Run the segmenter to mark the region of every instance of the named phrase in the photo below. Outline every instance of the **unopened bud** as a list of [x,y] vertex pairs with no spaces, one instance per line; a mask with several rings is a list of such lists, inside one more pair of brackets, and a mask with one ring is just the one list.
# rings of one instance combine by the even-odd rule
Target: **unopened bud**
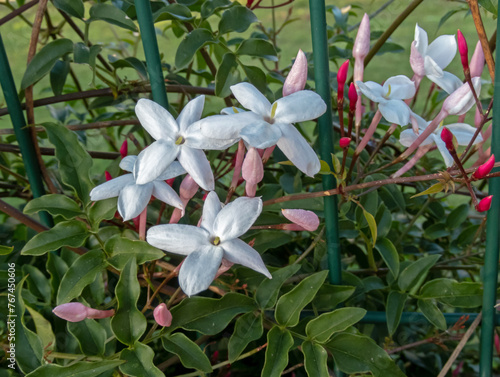
[[480,41],[478,41],[470,62],[470,73],[471,77],[477,77],[481,76],[484,68],[485,63],[485,59],[483,49],[481,44]]
[[481,179],[483,178],[490,173],[494,166],[495,162],[495,157],[493,153],[488,160],[485,163],[478,167],[478,169],[473,173],[472,177],[475,179]]
[[87,318],[105,318],[110,317],[114,315],[114,310],[99,310],[88,307],[78,302],[72,302],[57,306],[52,310],[55,315],[61,318],[70,322],[79,322],[84,320]]
[[360,24],[356,38],[354,44],[352,53],[354,58],[357,59],[364,60],[369,51],[370,47],[370,27],[369,16],[365,13]]
[[479,212],[485,212],[489,210],[491,206],[493,195],[491,195],[482,199],[476,206],[476,210]]
[[296,92],[304,89],[306,84],[307,79],[308,67],[307,59],[303,51],[299,50],[294,63],[284,83],[283,90],[283,95],[284,97]]
[[349,145],[351,141],[351,138],[347,137],[344,137],[339,140],[339,144],[341,148],[347,148]]
[[357,104],[358,96],[357,91],[354,83],[351,83],[349,87],[348,93],[349,103],[349,108],[351,112],[354,112],[356,108],[356,102]]
[[468,56],[468,48],[467,43],[465,38],[460,30],[458,30],[457,33],[458,48],[460,55],[463,68],[466,73],[469,69]]
[[337,73],[337,77],[338,89],[337,93],[338,99],[339,101],[343,100],[344,96],[344,88],[347,77],[349,66],[349,60],[346,60],[340,67]]
[[155,320],[159,325],[164,327],[168,327],[171,325],[172,321],[172,315],[170,311],[168,309],[166,303],[162,303],[156,307],[153,312],[153,315]]
[[314,231],[318,228],[319,224],[319,218],[314,212],[306,210],[300,209],[282,209],[282,213],[287,219],[305,229],[309,231]]
[[455,149],[453,141],[454,136],[448,128],[444,127],[443,128],[441,134],[441,139],[445,144],[448,151],[454,151]]
[[199,186],[193,179],[189,174],[185,176],[185,177],[180,184],[179,193],[181,200],[185,200],[188,201],[195,195],[198,190]]
[[416,41],[413,41],[411,45],[410,60],[410,64],[414,73],[418,76],[421,77],[425,76],[425,62],[424,58],[418,50],[416,46]]
[[[474,105],[475,101],[473,94],[468,83],[466,82],[447,97],[444,102],[442,108],[448,115],[460,115],[464,114]],[[480,77],[472,77],[472,83],[478,96],[481,88],[481,84]]]
[[247,182],[255,184],[259,183],[263,178],[264,171],[263,168],[262,160],[256,148],[251,147],[248,151],[243,162],[242,169],[242,176]]
[[120,149],[120,153],[122,158],[125,158],[127,156],[128,152],[128,142],[126,139],[122,144],[121,148]]
[[105,177],[106,181],[109,181],[113,179],[111,175],[108,171],[105,171]]

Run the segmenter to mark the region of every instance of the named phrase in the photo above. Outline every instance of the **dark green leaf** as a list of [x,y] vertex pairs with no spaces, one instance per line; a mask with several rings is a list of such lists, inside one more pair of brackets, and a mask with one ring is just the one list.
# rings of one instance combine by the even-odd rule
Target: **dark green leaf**
[[111,325],[113,332],[119,341],[130,346],[132,346],[142,335],[146,329],[147,325],[146,317],[137,309],[137,304],[140,294],[140,286],[137,277],[137,266],[135,258],[131,258],[123,269],[117,285],[115,289],[115,293],[118,303],[117,310],[111,321]]
[[273,61],[277,61],[277,54],[275,49],[273,45],[269,41],[262,39],[254,38],[250,38],[243,41],[236,52],[237,55],[245,55],[259,57],[269,60]]
[[73,52],[73,42],[68,39],[58,39],[51,42],[46,45],[36,54],[28,65],[21,82],[21,88],[24,89],[34,84],[46,75],[52,68],[56,62],[65,55]]
[[79,42],[74,44],[74,59],[75,63],[80,64],[88,64],[93,70],[95,67],[95,61],[97,56],[102,49],[102,45],[94,45],[90,47],[86,46],[83,42]]
[[110,58],[111,64],[115,69],[121,68],[132,68],[136,70],[143,79],[147,79],[148,76],[146,67],[144,63],[140,60],[134,57],[127,57],[123,59],[113,59],[113,61],[112,62]]
[[88,355],[103,355],[105,350],[106,332],[103,326],[93,319],[88,319],[78,322],[67,322],[68,331],[76,338],[83,354]]
[[393,184],[380,187],[378,191],[380,197],[386,205],[390,211],[404,211],[406,207],[406,203],[403,195],[399,189],[397,185],[391,185]]
[[175,64],[178,69],[182,68],[186,66],[190,63],[194,56],[197,51],[207,43],[215,42],[211,32],[209,30],[200,28],[201,29],[196,29],[191,32],[183,39],[178,48],[176,53],[175,60]]
[[93,282],[98,274],[105,269],[107,265],[104,253],[100,250],[91,250],[79,257],[69,268],[62,279],[57,296],[57,304],[60,305],[66,303],[79,296],[85,287]]
[[496,16],[497,16],[498,12],[496,3],[491,0],[478,0],[479,4],[489,12]]
[[394,277],[397,278],[399,271],[399,256],[397,251],[395,247],[389,239],[385,238],[381,238],[376,243],[375,247],[380,253],[384,261],[388,267]]
[[153,14],[153,18],[155,23],[160,21],[171,20],[175,20],[186,21],[192,19],[193,17],[190,10],[186,6],[179,4],[172,3],[160,9]]
[[52,329],[52,324],[34,309],[27,305],[26,307],[35,325],[36,332],[42,343],[43,348],[46,352],[54,349],[56,342],[56,338]]
[[372,238],[373,245],[374,247],[377,240],[377,224],[376,224],[374,216],[369,212],[363,209],[363,214],[369,227]]
[[254,300],[246,296],[235,293],[228,293],[219,299],[215,299],[202,297],[192,297],[185,299],[178,305],[171,309],[173,320],[169,330],[172,330],[179,327],[189,330],[199,331],[203,334],[209,335],[213,335],[222,331],[237,314],[250,312],[256,309]]
[[128,18],[125,12],[118,8],[113,5],[109,4],[98,3],[92,6],[90,10],[90,17],[86,22],[92,22],[97,20],[101,20],[117,26],[123,28],[136,32],[137,28],[132,20]]
[[51,290],[48,279],[45,276],[39,269],[34,266],[30,265],[23,265],[22,268],[23,274],[28,276],[26,280],[28,285],[28,289],[31,293],[42,301],[49,303],[51,296]]
[[460,234],[457,238],[457,243],[460,247],[464,247],[467,246],[474,241],[477,232],[480,226],[476,224],[477,225],[472,225],[468,227],[462,232]]
[[201,16],[205,19],[212,15],[212,14],[220,9],[226,8],[232,5],[233,3],[229,0],[206,0],[208,1],[204,1],[201,7]]
[[64,246],[73,247],[81,247],[89,235],[87,227],[82,221],[73,220],[58,223],[54,228],[38,234],[28,241],[21,252],[24,255],[42,255],[48,252],[56,250]]
[[238,66],[236,60],[236,56],[232,53],[226,53],[223,57],[222,61],[218,70],[215,77],[215,94],[220,97],[226,97],[231,94],[230,86],[236,84],[239,80],[239,74],[237,70]]
[[402,291],[406,291],[410,290],[410,293],[413,293],[417,291],[425,279],[429,270],[437,261],[441,257],[438,255],[432,255],[421,258],[407,266],[401,273],[398,280],[398,284]]
[[404,306],[408,296],[406,293],[402,293],[397,291],[391,291],[388,296],[386,308],[387,324],[390,336],[392,336],[396,330],[398,326],[403,312]]
[[92,206],[88,207],[88,218],[93,230],[96,231],[99,227],[101,221],[105,220],[109,220],[113,218],[117,210],[117,198],[109,198],[111,199],[100,200],[94,203]]
[[229,341],[228,348],[228,358],[231,363],[235,361],[240,355],[248,344],[252,341],[259,339],[262,335],[263,331],[263,317],[262,313],[257,314],[252,312],[243,315],[236,320],[234,331]]
[[483,291],[480,283],[464,282],[457,282],[453,280],[444,278],[431,280],[423,286],[420,292],[420,298],[435,299],[440,302],[455,307],[461,307],[468,308],[481,306],[482,302],[482,297]]
[[255,66],[250,66],[241,64],[242,67],[250,83],[254,85],[259,91],[264,92],[266,91],[267,85],[266,76],[264,72],[259,68]]
[[345,285],[339,286],[327,284],[323,284],[320,288],[313,301],[314,306],[319,310],[331,310],[337,307],[341,303],[347,300],[355,291],[355,287]]
[[53,0],[53,3],[55,7],[63,11],[69,15],[75,17],[80,18],[80,19],[84,18],[84,10],[85,12],[83,1],[81,0]]
[[153,360],[155,353],[150,347],[140,342],[135,342],[132,348],[123,350],[120,355],[120,359],[127,362],[124,364],[120,365],[120,371],[125,375],[133,377],[164,377],[164,374],[154,365]]
[[309,322],[306,327],[306,334],[310,339],[320,343],[324,343],[336,332],[342,331],[353,325],[362,319],[366,315],[366,310],[361,308],[348,307],[346,308],[341,308],[329,313],[325,313],[314,319]]
[[255,299],[257,303],[261,309],[267,309],[271,308],[275,305],[280,289],[284,282],[296,273],[300,269],[300,265],[295,264],[280,269],[272,273],[272,279],[265,279],[260,285],[256,292]]
[[50,276],[49,282],[51,287],[51,292],[54,299],[55,299],[61,281],[64,275],[68,269],[68,266],[64,260],[59,256],[54,253],[49,253],[48,258],[46,264],[46,270],[49,272]]
[[168,351],[177,355],[181,361],[182,364],[187,368],[191,368],[208,373],[213,371],[209,360],[205,353],[201,350],[199,346],[182,333],[174,333],[162,337],[162,343],[164,348]]
[[106,361],[92,362],[77,362],[67,366],[62,366],[54,364],[46,364],[26,376],[27,377],[63,377],[98,376],[102,373],[109,371],[125,362],[121,360],[104,360]]
[[66,80],[70,70],[70,62],[67,60],[57,60],[54,65],[50,71],[50,82],[53,93],[57,96],[62,94]]
[[30,200],[23,210],[24,213],[30,215],[42,211],[46,211],[55,216],[59,215],[68,220],[83,214],[78,204],[67,196],[58,194],[49,194]]
[[425,229],[424,232],[425,236],[432,240],[435,240],[442,237],[446,237],[450,235],[449,231],[443,223],[435,223]]
[[108,239],[105,244],[105,250],[110,257],[107,262],[120,271],[131,257],[135,257],[139,265],[149,261],[156,260],[165,256],[164,252],[150,245],[144,241],[137,241],[121,237],[119,234]]
[[301,282],[291,291],[284,295],[279,299],[276,307],[275,316],[277,322],[283,326],[292,327],[298,324],[301,311],[307,304],[311,302],[326,278],[328,274],[328,271],[321,271],[308,277]]
[[274,326],[268,333],[267,339],[268,343],[265,354],[265,363],[262,372],[261,377],[271,377],[280,376],[288,363],[288,353],[293,344],[293,338],[289,331],[285,329],[281,329],[277,326]]
[[441,330],[446,330],[447,328],[446,320],[443,314],[439,309],[432,299],[418,299],[418,307],[424,315],[429,321],[432,324]]
[[308,377],[329,377],[330,375],[328,371],[327,361],[328,355],[325,349],[321,345],[314,343],[310,341],[305,341],[302,345],[302,351],[304,355],[304,364]]
[[270,249],[273,249],[288,243],[292,241],[293,236],[282,231],[272,230],[266,231],[261,231],[251,237],[255,239],[254,249],[261,253],[261,254]]
[[469,210],[469,205],[465,204],[462,204],[453,210],[448,216],[446,220],[446,226],[451,229],[454,229],[463,224],[466,220],[468,216]]
[[220,21],[218,29],[220,34],[223,34],[234,31],[240,33],[246,31],[253,22],[258,22],[258,19],[252,11],[244,6],[238,5],[232,7],[224,12]]

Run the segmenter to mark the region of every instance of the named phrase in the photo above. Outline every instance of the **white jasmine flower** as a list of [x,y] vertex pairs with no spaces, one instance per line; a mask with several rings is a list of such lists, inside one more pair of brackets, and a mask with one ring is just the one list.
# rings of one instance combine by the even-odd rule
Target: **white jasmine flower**
[[223,258],[232,263],[236,263],[246,266],[271,278],[270,274],[257,251],[238,238],[250,228],[262,211],[262,202],[260,198],[240,197],[222,208],[216,193],[212,191],[207,197],[204,205],[201,223],[200,227],[178,224],[159,225],[150,228],[147,234],[147,242],[154,246],[166,251],[187,256],[182,265],[179,272],[179,283],[184,292],[189,296],[196,294],[208,288],[214,279],[221,264]]
[[125,221],[132,219],[140,215],[149,203],[152,195],[158,199],[166,203],[182,210],[184,209],[182,202],[177,193],[164,181],[168,179],[173,178],[186,172],[178,162],[173,163],[155,180],[142,184],[137,183],[135,166],[138,158],[137,156],[127,156],[119,163],[122,169],[133,173],[123,175],[102,184],[94,188],[90,193],[91,200],[94,201],[106,199],[118,196],[118,211]]

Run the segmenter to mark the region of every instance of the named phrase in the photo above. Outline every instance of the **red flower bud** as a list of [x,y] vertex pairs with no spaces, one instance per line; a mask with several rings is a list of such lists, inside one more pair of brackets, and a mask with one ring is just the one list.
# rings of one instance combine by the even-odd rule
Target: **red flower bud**
[[347,75],[349,67],[349,60],[346,60],[340,67],[337,73],[338,93],[338,98],[339,100],[344,98],[344,88],[347,77]]
[[126,139],[122,144],[121,148],[120,149],[120,153],[122,157],[123,158],[127,156],[128,152],[128,142]]
[[484,212],[489,210],[491,206],[493,195],[491,195],[482,199],[476,206],[476,210],[479,212]]
[[159,325],[164,327],[168,327],[171,325],[172,319],[172,315],[168,309],[165,303],[162,303],[156,307],[153,312],[153,315],[155,320]]
[[488,160],[483,164],[479,166],[477,170],[473,173],[472,177],[475,179],[481,179],[485,177],[492,170],[495,163],[495,158],[493,154],[492,154]]
[[349,89],[348,93],[349,103],[349,108],[351,112],[354,112],[355,110],[358,97],[358,95],[354,83],[351,83]]
[[468,48],[467,43],[464,36],[463,35],[460,30],[457,31],[458,49],[461,57],[461,61],[465,72],[466,71],[469,70],[468,57]]
[[106,181],[109,181],[113,179],[111,175],[108,171],[105,171],[105,177]]
[[445,144],[448,151],[452,151],[455,150],[453,140],[454,137],[450,130],[444,126],[441,133],[441,138],[442,140]]
[[341,148],[347,148],[349,145],[351,141],[351,138],[347,137],[344,137],[339,140],[339,144]]

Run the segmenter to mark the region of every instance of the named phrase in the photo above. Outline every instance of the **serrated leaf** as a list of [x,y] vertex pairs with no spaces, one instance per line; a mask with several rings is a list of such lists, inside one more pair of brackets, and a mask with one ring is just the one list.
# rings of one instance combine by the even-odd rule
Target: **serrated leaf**
[[38,234],[28,241],[21,252],[24,255],[42,255],[48,252],[56,250],[64,246],[71,247],[78,247],[82,246],[89,235],[87,227],[82,221],[70,220],[57,224],[54,228]]
[[314,343],[310,341],[305,341],[302,345],[302,351],[304,355],[304,366],[307,373],[308,377],[329,377],[330,375],[328,371],[327,361],[328,355],[325,349],[321,345]]
[[371,233],[372,239],[372,246],[374,247],[377,241],[377,225],[374,216],[370,213],[364,209],[363,210],[363,214],[368,224]]
[[411,198],[419,197],[419,196],[435,194],[441,192],[446,187],[440,182],[438,182],[422,192],[412,196]]
[[194,30],[188,34],[186,36],[181,42],[177,50],[175,58],[175,66],[179,69],[184,67],[188,65],[194,57],[195,53],[207,43],[215,42],[211,32],[207,29],[200,28]]
[[288,330],[279,328],[278,326],[274,326],[268,333],[267,337],[268,343],[265,354],[265,363],[262,372],[261,377],[271,377],[280,376],[288,363],[288,353],[294,342],[292,336]]
[[407,293],[403,293],[396,291],[391,291],[388,296],[386,307],[387,326],[388,326],[389,335],[392,336],[396,330],[400,322],[404,307],[405,304],[408,297]]
[[418,299],[418,307],[426,318],[430,321],[429,322],[441,330],[446,330],[447,328],[446,320],[443,313],[439,309],[432,299]]
[[213,370],[209,360],[205,353],[201,350],[199,346],[182,333],[175,333],[162,336],[162,344],[165,349],[166,350],[177,355],[181,361],[182,364],[187,368],[192,368],[207,373],[213,372]]
[[80,19],[84,18],[84,10],[85,12],[83,1],[81,0],[53,0],[53,3],[55,7],[63,11],[69,15],[75,17],[80,18]]
[[24,213],[30,215],[42,211],[46,211],[55,216],[59,215],[68,220],[83,214],[79,206],[75,201],[64,195],[58,194],[48,194],[31,200],[27,203],[23,210]]
[[379,252],[394,277],[397,278],[399,274],[399,269],[400,265],[399,260],[399,255],[395,247],[389,239],[385,238],[381,238],[376,242],[375,247]]
[[155,353],[150,347],[140,342],[135,342],[131,349],[124,349],[120,354],[120,359],[127,362],[124,364],[120,365],[120,371],[125,375],[133,377],[164,377],[164,373],[154,365],[153,360]]
[[263,333],[263,313],[258,314],[251,312],[243,315],[237,319],[233,333],[228,344],[228,358],[231,363],[235,361],[240,355],[248,344],[252,341],[259,339]]
[[366,310],[361,308],[348,307],[346,308],[341,308],[329,313],[325,313],[314,319],[309,322],[306,327],[306,334],[310,339],[320,343],[324,343],[336,332],[342,331],[353,325],[362,319],[366,315]]
[[256,292],[255,299],[258,305],[263,309],[267,309],[271,308],[275,305],[280,289],[284,282],[296,273],[300,268],[300,264],[293,264],[280,269],[272,273],[272,279],[266,279],[261,283]]
[[122,28],[135,32],[137,31],[137,28],[133,21],[129,18],[125,12],[113,5],[109,4],[98,3],[94,5],[90,8],[90,17],[86,22],[91,22],[99,20],[104,21]]

